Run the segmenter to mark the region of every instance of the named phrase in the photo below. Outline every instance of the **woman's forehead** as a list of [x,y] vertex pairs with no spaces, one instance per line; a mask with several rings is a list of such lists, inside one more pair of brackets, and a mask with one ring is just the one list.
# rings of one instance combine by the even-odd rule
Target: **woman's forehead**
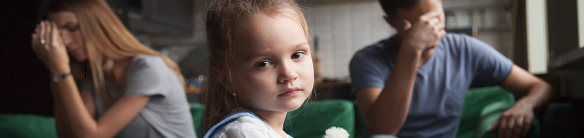
[[73,23],[77,23],[77,19],[75,13],[67,11],[62,11],[64,12],[57,12],[48,14],[48,19],[57,23],[57,24],[60,28],[63,27],[68,24]]

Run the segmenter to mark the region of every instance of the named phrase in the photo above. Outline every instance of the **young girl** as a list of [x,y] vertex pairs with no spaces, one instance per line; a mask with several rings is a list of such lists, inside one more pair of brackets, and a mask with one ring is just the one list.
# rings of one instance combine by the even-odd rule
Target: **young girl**
[[[59,137],[137,137],[141,138],[152,137],[195,137],[191,116],[178,66],[167,57],[141,44],[124,26],[115,15],[104,0],[52,0],[48,5],[45,14],[48,21],[41,22],[32,36],[32,48],[54,76],[51,82],[55,89],[53,92],[54,98],[56,125]],[[69,63],[82,63],[86,61],[93,81],[82,81],[78,87],[71,73],[75,69]],[[75,74],[78,78],[83,78],[84,74]],[[97,114],[99,120],[93,120]]]
[[283,126],[287,113],[300,107],[309,96],[313,88],[314,78],[313,67],[306,22],[299,6],[292,0],[216,0],[211,6],[207,14],[206,25],[210,57],[210,76],[207,86],[208,90],[206,100],[207,107],[205,125],[207,132],[204,138],[243,137],[249,138],[276,137],[286,138],[291,137],[283,131]]

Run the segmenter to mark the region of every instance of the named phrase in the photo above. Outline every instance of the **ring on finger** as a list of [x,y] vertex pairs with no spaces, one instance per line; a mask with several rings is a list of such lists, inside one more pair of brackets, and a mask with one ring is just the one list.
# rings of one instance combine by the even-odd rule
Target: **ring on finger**
[[43,46],[46,42],[44,39],[41,39],[40,42]]

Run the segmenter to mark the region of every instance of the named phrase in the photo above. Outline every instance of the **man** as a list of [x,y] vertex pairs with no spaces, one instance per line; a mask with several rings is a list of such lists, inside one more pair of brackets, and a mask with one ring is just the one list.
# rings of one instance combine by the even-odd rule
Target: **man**
[[386,22],[397,30],[397,34],[387,39],[365,48],[356,53],[350,63],[350,71],[353,84],[353,91],[358,101],[360,110],[369,130],[376,136],[395,137],[455,137],[460,119],[465,93],[474,79],[488,85],[498,85],[518,96],[523,96],[513,107],[503,113],[490,130],[504,138],[511,137],[515,138],[526,136],[533,118],[533,108],[545,102],[551,94],[550,85],[515,65],[508,59],[488,45],[474,38],[465,35],[445,33],[444,28],[444,13],[441,0],[381,0],[380,4],[386,14],[385,18]]

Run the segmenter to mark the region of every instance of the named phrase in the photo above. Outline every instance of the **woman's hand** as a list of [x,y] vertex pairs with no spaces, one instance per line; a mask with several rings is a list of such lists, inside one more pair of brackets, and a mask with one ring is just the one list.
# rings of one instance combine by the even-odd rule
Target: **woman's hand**
[[60,75],[65,73],[70,72],[69,58],[68,56],[66,47],[64,46],[58,29],[56,23],[47,21],[43,21],[36,26],[35,32],[32,36],[32,50],[36,53],[37,57],[41,60],[50,71],[54,75]]

